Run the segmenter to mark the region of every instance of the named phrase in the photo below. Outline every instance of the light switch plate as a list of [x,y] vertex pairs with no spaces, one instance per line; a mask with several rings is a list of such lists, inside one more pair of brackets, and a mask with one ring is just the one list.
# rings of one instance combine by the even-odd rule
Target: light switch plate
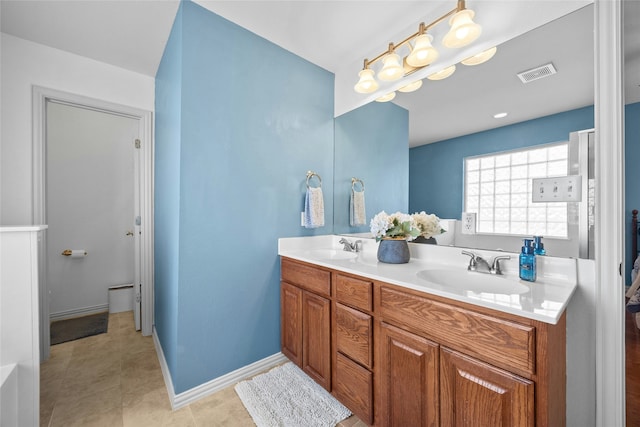
[[476,213],[462,213],[462,231],[461,229],[462,234],[476,234]]
[[532,202],[580,202],[582,193],[581,188],[582,177],[579,175],[573,175],[571,176],[549,178],[538,178],[532,180]]

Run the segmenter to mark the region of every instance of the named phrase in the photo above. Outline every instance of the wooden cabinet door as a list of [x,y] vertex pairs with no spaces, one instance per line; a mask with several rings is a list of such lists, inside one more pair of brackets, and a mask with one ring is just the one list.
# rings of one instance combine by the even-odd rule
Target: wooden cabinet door
[[379,377],[379,387],[377,391],[376,410],[379,415],[376,419],[378,424],[385,426],[412,427],[439,425],[439,392],[438,387],[439,379],[438,345],[426,339],[384,323],[380,323],[378,347],[379,352],[377,370]]
[[333,387],[333,394],[363,422],[369,425],[373,422],[373,374],[369,371],[341,353],[337,353],[334,368]]
[[441,415],[442,426],[471,426],[475,427],[524,426],[530,427],[534,426],[534,384],[530,381],[467,356],[445,348],[441,348],[441,357],[440,361],[441,373],[440,379]]
[[284,355],[297,365],[302,368],[302,352],[303,348],[302,335],[302,290],[285,282],[281,282],[281,350]]
[[302,291],[302,339],[303,343],[302,356],[302,369],[318,383],[331,392],[331,382],[330,339],[331,335],[330,326],[330,300],[306,291]]

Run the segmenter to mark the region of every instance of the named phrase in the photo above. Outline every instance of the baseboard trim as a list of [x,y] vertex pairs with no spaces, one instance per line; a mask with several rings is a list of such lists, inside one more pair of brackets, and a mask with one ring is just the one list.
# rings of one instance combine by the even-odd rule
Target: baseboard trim
[[175,398],[176,398],[170,372],[159,340],[155,326],[153,326],[152,333],[153,340],[163,376],[169,399],[173,409],[177,409],[174,405]]
[[104,304],[81,308],[68,310],[55,313],[50,313],[49,317],[50,321],[55,321],[67,319],[95,314],[110,310],[108,303]]
[[153,331],[153,338],[167,389],[171,405],[174,410],[184,407],[198,400],[255,375],[288,360],[281,352],[272,355],[200,385],[179,394],[175,394],[171,376],[154,326]]

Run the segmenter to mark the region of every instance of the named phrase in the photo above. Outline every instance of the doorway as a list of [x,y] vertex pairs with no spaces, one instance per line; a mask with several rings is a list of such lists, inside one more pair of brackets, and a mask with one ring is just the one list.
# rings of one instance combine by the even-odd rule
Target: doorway
[[[47,360],[49,353],[49,322],[52,317],[62,318],[106,309],[108,305],[108,287],[132,283],[143,335],[151,335],[153,320],[152,169],[151,112],[144,111],[44,88],[33,87],[34,149],[33,163],[34,179],[33,223],[54,224],[44,236],[40,257],[41,360]],[[64,250],[72,250],[72,256],[62,256]]]
[[[135,118],[58,102],[49,98],[46,103],[46,206],[48,230],[47,235],[47,273],[46,280],[49,291],[50,319],[55,320],[77,317],[113,309],[108,303],[108,293],[130,293],[125,289],[109,290],[112,286],[136,284],[135,276],[138,269],[135,263],[135,241],[139,238],[134,231],[139,192],[135,190],[135,141],[139,139],[139,120]],[[134,306],[134,296],[119,310]],[[135,312],[139,326],[139,308]]]

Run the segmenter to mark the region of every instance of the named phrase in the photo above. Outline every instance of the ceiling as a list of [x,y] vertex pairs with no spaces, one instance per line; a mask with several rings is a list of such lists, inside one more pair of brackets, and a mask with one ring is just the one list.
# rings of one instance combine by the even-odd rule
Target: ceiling
[[[498,53],[490,62],[476,67],[460,67],[453,76],[441,82],[426,81],[422,89],[412,94],[400,94],[394,102],[410,111],[410,145],[415,146],[539,116],[541,111],[548,114],[589,104],[593,90],[592,65],[592,19],[581,16],[588,21],[580,26],[577,16],[568,33],[565,26],[550,24],[543,30],[534,30],[499,47]],[[340,75],[346,63],[361,63],[363,58],[384,49],[387,41],[396,40],[395,36],[418,23],[421,16],[439,16],[456,5],[454,1],[393,1],[371,0],[323,1],[301,0],[273,1],[264,0],[242,1],[195,0],[198,4],[234,22],[327,70]],[[0,28],[2,32],[114,65],[149,76],[155,76],[179,3],[173,0],[0,0]],[[630,19],[640,17],[640,2],[625,0],[626,63],[627,69],[627,101],[640,101],[640,19]],[[556,75],[518,87],[515,73],[551,61],[559,69]],[[499,6],[500,1],[468,0],[467,6],[473,8],[476,3],[478,15],[492,2]],[[527,3],[548,7],[558,1],[532,0]],[[491,115],[503,111],[509,112],[508,117],[497,122]],[[560,100],[552,100],[550,94],[560,95]],[[353,74],[353,85],[357,79],[357,69]]]

